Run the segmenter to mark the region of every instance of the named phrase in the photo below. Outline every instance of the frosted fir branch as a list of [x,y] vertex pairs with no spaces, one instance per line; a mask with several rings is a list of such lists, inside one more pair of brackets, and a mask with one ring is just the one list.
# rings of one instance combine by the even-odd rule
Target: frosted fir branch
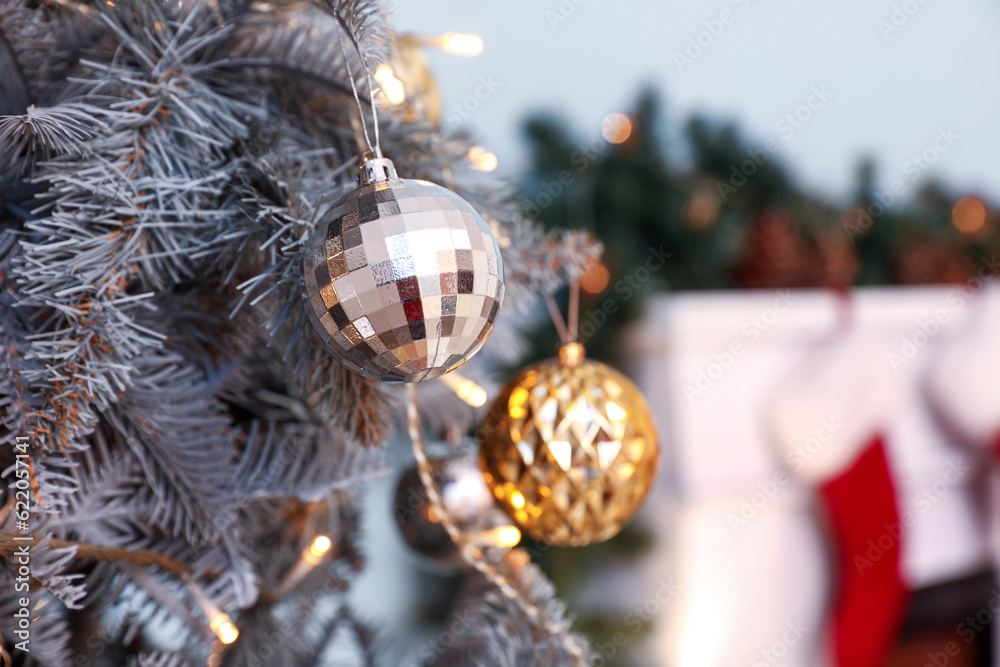
[[[101,17],[123,46],[121,55],[111,64],[87,63],[96,75],[89,80],[92,90],[101,89],[110,77],[129,95],[106,111],[106,125],[113,130],[88,142],[89,154],[83,159],[64,154],[41,165],[53,199],[37,210],[48,215],[27,225],[42,241],[26,244],[20,284],[30,306],[55,310],[50,331],[34,334],[32,355],[52,370],[32,383],[71,400],[58,402],[39,425],[42,436],[62,447],[70,446],[94,426],[94,411],[106,408],[129,385],[131,359],[146,347],[159,345],[160,335],[136,326],[127,312],[133,305],[135,294],[127,294],[136,271],[140,282],[156,288],[194,274],[187,255],[200,244],[200,220],[228,214],[215,207],[228,172],[213,166],[223,164],[225,145],[246,128],[236,115],[254,108],[239,101],[231,102],[188,74],[183,64],[226,36],[225,30],[191,24],[196,11],[182,23],[171,22],[156,3],[141,4],[136,11],[102,10]],[[75,388],[67,391],[63,386],[69,381]]]
[[[361,558],[354,543],[357,539],[358,517],[352,500],[347,492],[339,492],[322,502],[306,504],[297,503],[274,515],[256,535],[257,543],[289,543],[296,548],[285,551],[266,561],[263,554],[258,554],[259,566],[271,574],[264,578],[272,583],[282,581],[300,557],[301,551],[309,544],[312,535],[319,533],[330,535],[333,539],[332,560],[314,569],[289,590],[274,589],[262,595],[260,602],[241,614],[240,625],[255,627],[255,632],[228,648],[225,657],[228,664],[245,664],[261,656],[270,655],[269,665],[294,667],[321,663],[321,656],[332,650],[362,655],[365,665],[374,665],[381,646],[373,631],[347,607],[348,577],[362,568]],[[328,615],[331,607],[338,609],[333,616]]]
[[[260,580],[261,576],[256,565],[260,543],[254,539],[253,521],[259,518],[248,512],[244,516],[245,522],[226,526],[220,532],[220,538],[213,548],[200,555],[192,564],[193,571],[200,573],[211,574],[211,582],[206,588],[207,594],[220,605],[226,608],[245,609],[256,603],[261,593]],[[271,551],[271,557],[277,557],[292,550],[285,546],[279,546]]]
[[305,377],[302,384],[302,391],[308,406],[324,422],[338,426],[347,436],[348,440],[366,447],[381,445],[389,437],[394,423],[394,413],[390,410],[385,388],[379,383],[355,374],[330,358],[330,353],[313,341],[310,346],[310,361],[304,370]]
[[384,11],[379,0],[314,0],[315,4],[338,19],[346,32],[345,36],[361,54],[373,71],[375,64],[383,62],[388,55],[389,40]]
[[21,378],[24,372],[33,364],[25,358],[30,342],[26,339],[31,325],[24,318],[25,313],[15,307],[18,301],[13,282],[13,259],[20,250],[15,232],[9,229],[0,231],[0,445],[4,446],[0,456],[2,462],[13,450],[9,447],[18,435],[23,435],[26,415],[39,408],[40,400],[30,392]]
[[108,586],[112,595],[102,602],[113,602],[116,614],[116,625],[112,627],[110,635],[125,645],[133,644],[147,626],[163,626],[173,617],[185,621],[187,638],[191,641],[211,641],[212,637],[210,630],[200,616],[196,616],[192,609],[193,605],[184,587],[175,579],[170,580],[156,574],[150,569],[123,562],[114,564],[116,575],[114,583]]
[[[162,547],[150,534],[154,505],[147,499],[148,493],[141,467],[129,453],[120,448],[112,452],[102,435],[104,429],[97,429],[91,448],[65,455],[62,476],[71,480],[71,485],[60,494],[58,504],[53,503],[50,486],[42,480],[42,492],[52,513],[46,516],[36,529],[38,533],[70,542],[80,542],[96,545],[101,548],[128,549]],[[106,604],[114,600],[114,591],[124,585],[120,576],[121,568],[110,562],[99,561],[88,568],[84,585],[90,592],[86,604],[90,606]],[[164,552],[180,555],[174,545]],[[51,464],[45,470],[59,469],[59,465]]]
[[214,399],[213,389],[201,372],[173,353],[155,352],[136,358],[134,384],[104,413],[109,423],[118,431],[141,465],[147,482],[155,498],[154,510],[150,520],[172,535],[182,535],[188,540],[203,539],[214,532],[211,518],[226,508],[225,490],[230,482],[236,453],[232,447],[228,416],[222,405]]
[[[30,644],[31,658],[43,667],[71,667],[73,663],[73,654],[71,650],[71,632],[68,620],[61,605],[42,590],[33,595],[33,603],[30,609]],[[19,598],[24,594],[16,592],[14,576],[5,568],[0,569],[0,613],[0,635],[9,653],[14,654],[14,644],[19,641],[15,632],[19,627],[15,613],[21,608]]]
[[[250,160],[237,179],[239,201],[236,215],[208,228],[205,249],[194,255],[209,260],[207,271],[220,276],[224,284],[235,284],[243,295],[230,306],[230,317],[265,316],[260,326],[270,334],[269,345],[277,337],[282,340],[282,356],[287,359],[293,350],[305,351],[307,340],[299,296],[300,270],[306,240],[314,225],[323,196],[330,193],[330,184],[342,170],[330,162],[340,159],[335,151],[309,151],[307,138],[288,126],[273,129],[275,144]],[[247,145],[244,150],[253,151],[258,147]]]
[[[317,7],[301,3],[270,4],[258,3],[242,16],[236,26],[229,46],[231,63],[241,67],[259,68],[261,74],[293,75],[350,97],[352,92],[337,40],[333,18]],[[351,64],[357,70],[361,64],[355,62]]]
[[133,638],[150,626],[162,626],[172,620],[180,620],[185,623],[181,632],[186,635],[184,644],[194,644],[215,640],[208,621],[199,613],[190,593],[190,589],[177,577],[167,577],[148,568],[125,562],[115,563],[115,568],[121,572],[120,581],[126,582],[122,594],[116,597],[116,605],[127,605],[130,609],[121,619],[119,626],[113,632],[121,637],[124,644],[133,643]]
[[[71,154],[77,152],[100,131],[109,129],[107,125],[100,117],[104,111],[87,103],[67,103],[59,106],[39,108],[30,104],[23,115],[0,116],[0,165],[13,166],[18,158],[23,158],[27,154],[45,154],[52,152]],[[30,167],[34,162],[30,159],[22,161],[21,171]]]
[[[299,439],[306,432],[327,433],[332,451],[348,450],[382,444],[393,427],[393,416],[388,407],[386,390],[377,383],[352,373],[336,362],[309,330],[297,292],[274,306],[278,313],[285,304],[293,304],[298,325],[289,329],[286,336],[299,336],[298,340],[279,335],[277,345],[268,348],[266,344],[271,340],[261,327],[251,326],[254,320],[265,323],[272,321],[275,312],[248,310],[235,320],[238,325],[249,319],[246,327],[237,327],[242,337],[227,334],[228,347],[242,347],[246,355],[223,385],[221,394],[227,402],[255,416],[259,422],[250,428],[256,429],[266,423],[277,430],[275,437]],[[341,486],[348,477],[367,473],[369,464],[375,469],[381,469],[382,461],[375,457],[361,461],[358,468],[346,468],[330,480]],[[281,351],[288,349],[298,350],[292,358],[304,357],[294,368]]]
[[188,667],[189,663],[180,655],[176,654],[155,652],[153,653],[142,653],[138,656],[129,660],[128,667]]
[[[447,646],[442,645],[436,655],[427,663],[427,667],[455,667],[472,664],[488,667],[579,667],[579,662],[557,639],[547,635],[534,623],[520,612],[517,606],[482,578],[475,577],[470,580],[457,606],[455,613],[465,630]],[[522,550],[513,550],[507,555],[505,572],[515,588],[554,619],[563,623],[567,621],[564,603],[556,598],[553,586]],[[569,640],[575,643],[585,656],[589,651],[586,639],[579,635],[571,634]]]
[[505,283],[513,293],[515,303],[522,307],[533,305],[541,294],[553,292],[565,285],[568,279],[581,275],[588,264],[598,261],[604,247],[589,233],[579,230],[565,230],[546,233],[534,223],[524,218],[516,218],[504,228],[509,246],[502,250],[505,265]]
[[[348,585],[346,579],[363,568],[363,559],[357,546],[360,519],[354,497],[349,490],[338,490],[317,501],[307,502],[290,499],[279,503],[269,503],[267,511],[254,514],[256,520],[250,540],[254,543],[280,543],[288,546],[272,556],[256,552],[251,555],[256,568],[261,575],[262,605],[284,605],[286,597],[304,617],[308,617],[326,595],[346,592]],[[332,560],[317,568],[299,582],[289,581],[288,576],[318,533],[330,536]]]
[[[32,3],[27,0],[0,0],[0,52],[8,50],[8,61],[2,71],[7,75],[0,80],[0,113],[9,114],[20,113],[32,103],[48,104],[55,101],[56,92],[61,86],[61,78],[75,61],[74,54],[89,38],[85,19],[73,12],[65,12],[56,7]],[[4,110],[4,103],[10,106]]]
[[88,592],[82,581],[85,575],[72,572],[70,566],[76,557],[76,548],[72,546],[67,547],[53,548],[50,543],[48,535],[31,547],[31,575],[35,579],[58,599],[69,609],[82,609],[82,601]]
[[[142,495],[145,479],[137,462],[129,456],[118,453],[96,461],[91,448],[68,456],[66,477],[72,480],[71,490],[62,494],[58,512],[44,519],[39,527],[40,532],[69,541],[83,541],[119,548],[132,548],[145,544],[148,528],[148,518],[154,509],[151,505],[135,501]],[[48,491],[48,486],[42,485],[43,494]],[[42,496],[51,499],[50,493]]]
[[350,487],[383,474],[389,470],[384,453],[380,448],[366,448],[349,441],[341,434],[328,428],[296,423],[263,422],[256,420],[250,424],[234,481],[243,498],[274,498],[291,496],[305,500],[322,498],[333,490]]
[[[101,436],[111,428],[108,424],[96,431],[91,448],[71,456],[75,461],[67,465],[67,475],[74,480],[76,491],[66,496],[58,514],[50,517],[39,526],[39,532],[67,540],[91,543],[100,548],[149,549],[171,555],[174,560],[187,565],[194,576],[207,577],[211,584],[207,592],[220,604],[231,608],[251,605],[258,595],[257,578],[247,554],[250,547],[238,541],[242,527],[218,521],[230,511],[224,508],[211,517],[211,539],[194,542],[167,537],[156,525],[161,519],[163,501],[151,493],[141,464],[122,442],[112,445]],[[85,585],[94,592],[88,604],[107,604],[116,598],[107,591],[121,578],[116,573],[123,572],[147,589],[149,580],[123,567],[121,562],[100,562],[90,569]],[[176,615],[178,611],[173,596],[158,594],[152,597],[158,604]],[[124,440],[125,436],[112,429],[111,436]],[[182,508],[171,506],[171,512],[184,512]],[[220,538],[215,531],[226,533]]]
[[[76,557],[76,549],[74,545],[52,544],[51,535],[36,530],[37,539],[30,544],[30,578],[45,588],[65,606],[70,609],[82,609],[82,601],[87,593],[83,575],[70,570],[70,565]],[[17,572],[19,548],[26,545],[22,542],[18,542],[16,537],[20,532],[17,527],[15,504],[12,499],[1,511],[4,520],[0,524],[0,557],[8,557],[11,572]]]
[[[233,270],[229,272],[235,280],[241,275],[235,273],[235,267],[257,268],[250,277],[241,280],[236,287],[243,294],[231,308],[230,317],[238,316],[247,307],[266,314],[266,319],[262,325],[272,339],[280,333],[284,333],[285,343],[281,356],[287,358],[292,347],[301,339],[301,308],[299,297],[300,270],[307,232],[313,228],[316,211],[314,204],[305,196],[295,198],[285,189],[291,185],[270,182],[270,196],[284,201],[269,201],[261,191],[253,189],[242,198],[248,218],[234,224],[231,229],[220,229],[219,241],[226,241],[227,249],[219,269],[225,269],[224,264],[232,264]],[[283,332],[285,323],[291,323],[293,331]]]
[[312,650],[307,652],[303,657],[311,662],[305,664],[319,664],[325,651],[333,646],[338,639],[338,635],[348,635],[344,638],[352,644],[361,659],[360,665],[367,667],[374,667],[379,664],[379,656],[381,652],[382,645],[378,640],[378,635],[370,625],[359,620],[353,611],[345,604],[340,607],[335,614],[326,621],[317,634],[318,638],[312,642]]

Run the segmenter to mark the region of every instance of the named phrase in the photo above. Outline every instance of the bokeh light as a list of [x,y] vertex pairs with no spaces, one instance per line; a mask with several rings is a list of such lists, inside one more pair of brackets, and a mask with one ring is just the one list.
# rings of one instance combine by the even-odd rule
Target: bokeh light
[[374,77],[381,88],[383,95],[388,102],[393,105],[400,105],[406,98],[404,87],[402,81],[396,77],[394,72],[391,66],[387,64],[380,64],[376,69]]
[[478,35],[474,34],[452,33],[447,33],[442,39],[442,49],[447,52],[452,54],[466,56],[475,56],[482,52],[484,45],[482,38]]
[[587,265],[586,269],[580,278],[580,285],[581,289],[590,294],[599,294],[605,290],[609,284],[610,276],[608,269],[599,262],[594,262]]
[[632,122],[625,114],[615,112],[609,115],[602,121],[602,136],[609,142],[613,144],[620,144],[626,141],[632,135]]
[[479,171],[487,172],[491,172],[497,167],[498,161],[497,157],[494,153],[486,151],[483,147],[475,146],[469,149],[468,156],[473,168]]
[[960,200],[954,205],[952,213],[952,224],[959,231],[966,234],[973,234],[981,230],[986,222],[987,218],[987,210],[982,201],[975,197],[970,196]]

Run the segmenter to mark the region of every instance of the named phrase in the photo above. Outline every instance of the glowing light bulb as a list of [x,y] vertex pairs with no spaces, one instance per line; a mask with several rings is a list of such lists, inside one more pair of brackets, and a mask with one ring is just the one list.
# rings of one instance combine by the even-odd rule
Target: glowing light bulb
[[316,557],[320,557],[330,550],[332,543],[329,537],[322,535],[316,537],[310,548],[311,553]]
[[483,147],[476,146],[469,149],[468,157],[474,169],[485,172],[491,172],[498,166],[498,158],[494,153],[486,151]]
[[441,38],[441,46],[444,51],[452,54],[466,56],[475,56],[482,52],[484,44],[482,38],[476,34],[448,33]]
[[305,572],[322,562],[324,555],[331,549],[332,545],[330,538],[324,535],[320,535],[315,538],[308,548],[304,549],[299,566]]
[[495,546],[507,548],[516,546],[521,541],[521,531],[516,527],[512,525],[506,525],[498,527],[486,532],[488,533],[488,538],[482,541],[487,541]]
[[[467,401],[471,405],[478,407],[484,405],[487,399],[487,392],[481,387],[477,386],[473,386],[461,395],[463,399]],[[471,385],[475,383],[470,383]]]
[[218,631],[218,635],[221,641],[225,644],[230,644],[236,641],[239,635],[239,633],[235,626],[230,622],[226,622],[221,625]]
[[525,501],[524,497],[521,493],[517,491],[513,491],[510,496],[510,500],[512,505],[516,508],[521,508],[525,505]]
[[510,525],[505,525],[488,529],[465,535],[465,539],[469,542],[481,546],[508,548],[516,546],[520,541],[522,536],[521,532],[516,526]]
[[379,85],[386,100],[393,105],[398,105],[407,99],[402,81],[396,77],[392,68],[389,64],[382,63],[377,67],[374,76]]
[[454,372],[452,372],[440,377],[440,378],[458,397],[473,407],[480,407],[486,403],[488,395],[484,388],[472,381]]
[[224,644],[231,644],[236,641],[239,635],[239,631],[226,613],[219,613],[211,622],[211,627],[220,641]]

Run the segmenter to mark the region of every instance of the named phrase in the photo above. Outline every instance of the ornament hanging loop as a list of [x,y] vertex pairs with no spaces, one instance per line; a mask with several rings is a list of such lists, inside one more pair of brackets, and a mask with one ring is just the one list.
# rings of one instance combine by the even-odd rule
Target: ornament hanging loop
[[[563,346],[577,345],[582,350],[582,346],[578,343],[579,333],[578,321],[579,317],[579,303],[580,299],[579,280],[578,276],[572,276],[569,280],[569,293],[568,320],[564,319],[553,296],[546,292],[544,296],[550,315],[556,328]],[[582,351],[578,357],[582,360]]]
[[369,103],[371,108],[375,142],[373,146],[369,137],[368,130],[363,108],[352,71],[348,54],[344,43],[340,17],[335,15],[334,20],[339,44],[351,87],[358,109],[365,141],[369,149],[376,159],[383,159],[380,144],[380,137],[372,74],[360,45],[352,40],[366,74],[366,78],[369,94]]

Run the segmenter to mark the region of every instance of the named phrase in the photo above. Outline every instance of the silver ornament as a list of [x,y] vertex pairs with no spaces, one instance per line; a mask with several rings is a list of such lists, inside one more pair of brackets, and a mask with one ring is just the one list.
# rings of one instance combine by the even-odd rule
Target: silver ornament
[[[496,507],[493,496],[487,487],[475,459],[469,456],[458,455],[451,457],[430,459],[433,479],[441,495],[442,502],[451,518],[465,531],[474,532],[510,522]],[[442,525],[414,466],[406,470],[400,477],[396,491],[394,512],[402,537],[415,552],[439,565],[459,568],[463,564],[458,550]]]
[[359,174],[359,187],[335,203],[318,223],[305,254],[303,287],[307,313],[317,334],[339,360],[350,369],[366,377],[391,382],[414,382],[434,378],[458,367],[478,351],[491,332],[504,295],[502,263],[497,243],[485,220],[460,196],[431,182],[398,178],[390,160],[365,156]]

